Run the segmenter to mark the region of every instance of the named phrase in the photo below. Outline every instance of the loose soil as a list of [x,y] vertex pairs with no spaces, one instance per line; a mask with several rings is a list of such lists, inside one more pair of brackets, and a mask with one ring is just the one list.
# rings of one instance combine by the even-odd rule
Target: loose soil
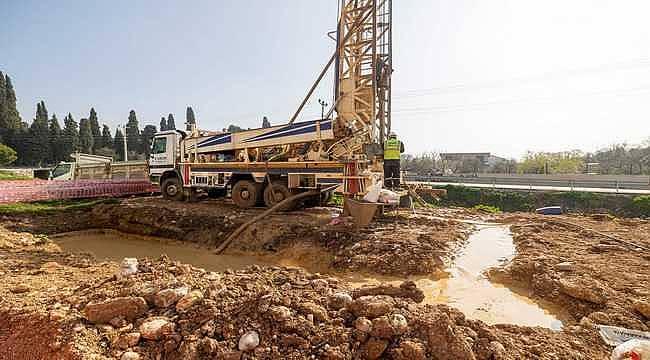
[[[602,215],[546,217],[532,214],[490,215],[468,210],[450,209],[419,210],[415,215],[406,212],[381,219],[368,228],[358,232],[347,218],[332,222],[339,209],[319,208],[273,215],[247,230],[226,254],[260,254],[293,260],[312,272],[289,266],[251,266],[240,270],[208,271],[162,257],[158,259],[139,258],[138,273],[121,277],[119,263],[98,260],[88,254],[72,254],[62,251],[52,240],[40,235],[91,229],[113,229],[132,234],[164,237],[214,248],[231,232],[262,209],[241,210],[223,201],[212,200],[196,203],[175,203],[156,198],[132,198],[117,204],[101,204],[90,210],[55,213],[46,215],[4,215],[0,220],[0,273],[5,281],[0,286],[0,359],[64,358],[183,359],[377,359],[607,359],[611,350],[600,339],[593,324],[617,325],[640,330],[650,330],[650,280],[648,252],[614,240],[611,236],[649,248],[650,222],[633,219],[621,220]],[[437,274],[451,265],[477,224],[495,220],[510,226],[517,252],[509,262],[490,271],[490,278],[529,296],[562,309],[568,314],[562,331],[504,324],[494,325],[466,318],[459,310],[443,305],[423,304],[424,295],[414,282],[383,284],[360,290],[335,273],[351,271],[394,276]]]
[[517,254],[508,266],[492,270],[490,276],[492,280],[524,287],[535,297],[559,305],[571,315],[573,321],[584,325],[597,324],[611,325],[646,331],[650,330],[650,258],[650,252],[630,244],[650,248],[650,221],[634,219],[620,219],[605,215],[580,216],[576,215],[546,216],[527,214],[503,217],[503,222],[511,224]]

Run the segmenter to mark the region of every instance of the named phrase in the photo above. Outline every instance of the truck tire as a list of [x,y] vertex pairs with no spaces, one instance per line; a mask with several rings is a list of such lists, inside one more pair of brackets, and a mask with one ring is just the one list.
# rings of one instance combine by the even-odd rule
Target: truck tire
[[180,180],[176,177],[172,177],[163,181],[161,187],[161,191],[164,198],[177,201],[181,201],[184,197],[183,190]]
[[[292,196],[291,192],[287,186],[281,182],[273,182],[272,186],[268,184],[264,190],[263,199],[264,197],[264,204],[269,208],[282,201],[287,198]],[[286,211],[291,210],[292,206],[288,206],[285,208],[279,210],[281,211]],[[275,193],[273,197],[273,192]]]
[[232,200],[238,207],[243,208],[250,208],[255,206],[261,197],[261,185],[249,180],[240,180],[236,182],[232,189]]

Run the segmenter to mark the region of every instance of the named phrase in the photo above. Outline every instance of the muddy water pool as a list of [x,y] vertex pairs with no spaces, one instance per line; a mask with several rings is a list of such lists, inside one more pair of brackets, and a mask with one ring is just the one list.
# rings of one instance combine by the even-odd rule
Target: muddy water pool
[[[528,298],[506,287],[491,283],[483,274],[485,270],[498,265],[514,256],[515,250],[508,226],[482,224],[477,226],[476,231],[470,235],[466,245],[455,259],[453,264],[446,272],[447,276],[410,277],[425,293],[425,303],[434,304],[447,304],[460,310],[469,318],[481,320],[489,324],[506,323],[528,326],[539,326],[556,329],[562,327],[558,318]],[[71,252],[87,252],[92,254],[99,260],[121,261],[125,257],[143,257],[156,258],[164,254],[175,260],[213,271],[238,270],[254,264],[261,265],[289,265],[300,263],[300,259],[283,259],[278,257],[245,255],[215,255],[210,249],[172,240],[127,234],[111,230],[90,230],[56,235],[51,237],[63,250]],[[372,276],[354,273],[352,274],[336,274],[356,287],[384,282],[399,284],[404,278]]]

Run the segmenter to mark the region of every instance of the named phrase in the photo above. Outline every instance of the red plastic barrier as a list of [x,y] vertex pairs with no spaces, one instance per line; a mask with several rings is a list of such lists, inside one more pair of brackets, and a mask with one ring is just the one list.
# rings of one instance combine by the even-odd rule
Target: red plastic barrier
[[136,181],[118,180],[88,180],[66,181],[28,180],[10,180],[6,181],[0,181],[0,203],[31,202],[37,201],[79,198],[110,197],[159,192],[159,187],[147,181],[140,180]]

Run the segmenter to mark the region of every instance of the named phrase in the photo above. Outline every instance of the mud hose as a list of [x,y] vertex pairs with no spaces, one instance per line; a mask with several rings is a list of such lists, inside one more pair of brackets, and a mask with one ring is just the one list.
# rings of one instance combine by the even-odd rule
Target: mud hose
[[216,254],[221,254],[238,235],[251,225],[265,217],[273,213],[287,205],[295,201],[311,196],[315,196],[320,194],[320,191],[316,190],[312,190],[306,192],[300,193],[285,199],[281,201],[272,207],[263,212],[247,222],[243,224],[239,227],[232,233],[228,237],[215,251]]

